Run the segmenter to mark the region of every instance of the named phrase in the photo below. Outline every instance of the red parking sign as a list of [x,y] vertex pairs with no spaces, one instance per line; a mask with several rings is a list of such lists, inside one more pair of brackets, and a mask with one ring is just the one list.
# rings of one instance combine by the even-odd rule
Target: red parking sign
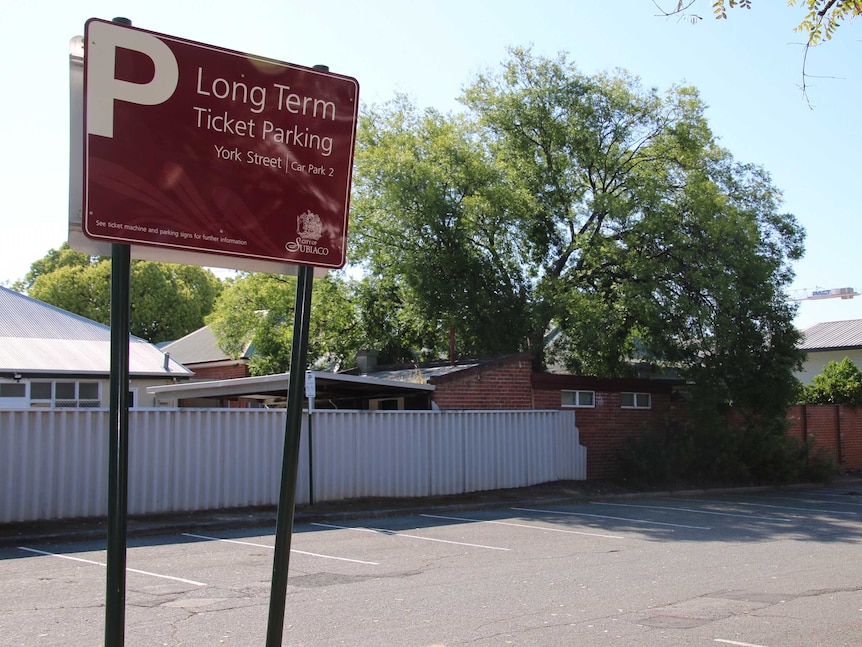
[[209,46],[93,18],[86,23],[84,73],[84,200],[81,229],[90,239],[276,262],[335,268],[345,265],[349,200],[358,108],[358,82],[353,78]]

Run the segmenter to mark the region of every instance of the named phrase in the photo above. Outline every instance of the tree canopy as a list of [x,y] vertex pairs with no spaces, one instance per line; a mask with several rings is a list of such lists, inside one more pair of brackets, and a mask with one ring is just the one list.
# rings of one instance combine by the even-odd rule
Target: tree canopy
[[862,371],[846,356],[840,362],[832,361],[828,362],[821,373],[815,376],[810,384],[803,387],[800,401],[804,403],[817,404],[844,404],[857,407],[862,405]]
[[[130,320],[131,333],[154,343],[176,339],[204,325],[204,317],[210,312],[221,289],[221,283],[210,271],[199,267],[136,260],[131,263],[130,294],[131,307]],[[96,258],[73,251],[65,242],[58,250],[50,250],[45,257],[34,262],[24,280],[13,286],[17,290],[26,291],[29,296],[106,325],[110,324],[111,267],[109,258]]]
[[[230,357],[240,357],[247,347],[251,347],[249,369],[252,375],[264,375],[289,371],[293,332],[296,289],[296,278],[262,273],[247,273],[231,279],[206,320],[219,341],[220,346]],[[315,280],[312,299],[308,354],[309,363],[320,369],[342,369],[352,364],[362,339],[358,328],[355,307],[348,293],[348,284],[334,272],[324,278]]]
[[[352,216],[353,253],[367,271],[364,293],[381,290],[399,294],[392,304],[401,309],[410,303],[415,337],[421,337],[426,347],[436,350],[447,344],[450,328],[457,332],[461,354],[486,355],[512,351],[527,337],[527,288],[513,238],[512,203],[517,201],[500,168],[472,123],[461,117],[445,116],[432,109],[419,113],[404,96],[386,105],[369,109],[361,117],[356,157],[357,168]],[[416,317],[428,323],[416,326]]]
[[[804,234],[792,215],[780,213],[781,194],[762,168],[739,163],[718,145],[704,117],[704,107],[695,88],[646,89],[628,73],[585,75],[563,55],[553,59],[534,56],[529,49],[514,48],[500,69],[480,74],[463,92],[467,113],[454,115],[418,110],[403,97],[366,111],[360,124],[352,228],[355,255],[372,277],[391,276],[389,284],[442,334],[454,326],[463,352],[531,351],[538,369],[552,359],[579,373],[624,375],[634,357],[677,367],[719,390],[723,398],[741,401],[770,387],[782,399],[792,390],[791,369],[799,363],[792,310],[783,293],[792,277],[790,263],[802,255]],[[548,351],[546,335],[556,328],[563,333]]]

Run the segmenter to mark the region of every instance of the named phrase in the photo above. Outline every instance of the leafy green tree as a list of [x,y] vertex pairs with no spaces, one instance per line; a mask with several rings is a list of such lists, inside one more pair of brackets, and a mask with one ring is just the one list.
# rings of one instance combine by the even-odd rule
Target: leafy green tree
[[568,341],[570,367],[602,374],[619,373],[639,345],[653,361],[669,363],[725,399],[750,404],[749,389],[759,384],[776,390],[776,408],[785,407],[792,391],[792,369],[800,362],[792,309],[783,295],[793,276],[790,263],[802,255],[804,234],[793,216],[779,212],[781,197],[762,168],[736,163],[729,152],[719,147],[704,117],[704,107],[693,87],[675,87],[664,93],[643,89],[637,79],[626,74],[585,76],[565,59],[535,59],[528,50],[515,49],[500,74],[483,75],[466,91],[465,100],[494,134],[497,154],[508,168],[508,183],[526,183],[520,224],[522,257],[538,267],[533,311],[539,314],[532,327],[534,349],[552,321],[560,325]]
[[[176,339],[204,325],[204,317],[210,312],[221,289],[221,282],[208,270],[198,267],[136,260],[131,263],[130,290],[131,313],[130,324],[131,333],[154,343]],[[110,325],[111,259],[90,257],[73,251],[65,245],[58,250],[52,250],[42,259],[33,263],[27,276],[17,287],[26,289],[29,296],[104,324]]]
[[584,75],[562,55],[555,59],[535,58],[529,50],[513,49],[499,71],[479,75],[463,94],[468,115],[445,116],[433,111],[419,112],[402,98],[366,114],[360,129],[353,231],[358,233],[357,255],[375,278],[394,273],[399,297],[438,324],[440,332],[461,313],[485,348],[532,351],[536,368],[545,365],[545,336],[554,326],[563,330],[552,357],[575,371],[603,375],[624,375],[633,356],[673,365],[711,388],[716,398],[744,404],[769,390],[777,407],[786,405],[794,367],[799,364],[792,310],[783,295],[792,277],[790,263],[802,255],[804,234],[792,216],[779,211],[781,195],[761,168],[737,163],[716,142],[704,117],[704,107],[693,87],[674,87],[664,93],[642,88],[638,79],[625,73]]
[[197,266],[141,261],[133,261],[131,268],[131,327],[132,333],[154,342],[167,341],[176,339],[203,326],[205,317],[211,311],[223,286],[216,276],[208,270]]
[[67,242],[63,242],[59,249],[50,249],[45,257],[32,263],[28,272],[23,279],[14,283],[11,288],[21,293],[26,293],[37,279],[44,274],[48,274],[64,267],[77,267],[86,268],[98,261],[88,255],[72,250]]
[[839,362],[831,361],[824,367],[823,372],[815,376],[810,384],[803,387],[801,402],[813,404],[844,404],[856,407],[862,406],[862,371],[846,356]]
[[[446,116],[434,110],[419,111],[403,96],[386,105],[369,109],[361,117],[356,157],[357,170],[352,215],[351,248],[366,270],[365,304],[374,308],[368,293],[377,287],[385,293],[384,301],[397,305],[399,323],[392,329],[402,331],[407,309],[413,331],[422,330],[423,346],[429,354],[441,354],[448,346],[450,329],[455,332],[460,355],[490,355],[521,347],[527,335],[527,285],[512,246],[512,222],[506,202],[514,198],[473,124],[460,116]],[[394,352],[399,343],[391,338],[381,341]]]
[[34,298],[106,325],[110,325],[111,273],[110,260],[86,265],[68,265],[59,267],[53,271],[39,275],[28,289],[28,295]]
[[392,272],[366,276],[354,284],[354,298],[365,348],[377,350],[379,363],[399,363],[437,359],[445,352],[442,341],[445,333],[439,320],[427,318],[418,312],[415,299],[411,296],[409,288],[405,287],[400,277]]
[[[230,281],[206,321],[219,341],[220,347],[232,357],[239,357],[250,344],[249,370],[254,376],[285,372],[289,369],[294,323],[296,278],[262,273],[242,274]],[[352,364],[361,345],[356,312],[350,294],[350,286],[336,273],[331,272],[326,277],[315,280],[313,288],[308,353],[309,364],[317,368],[339,369]]]

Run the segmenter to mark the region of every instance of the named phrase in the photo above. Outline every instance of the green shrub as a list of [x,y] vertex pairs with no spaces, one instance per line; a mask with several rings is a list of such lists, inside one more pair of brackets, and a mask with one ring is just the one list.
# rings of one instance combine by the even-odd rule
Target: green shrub
[[862,406],[862,373],[850,359],[846,357],[839,362],[830,361],[824,368],[822,373],[814,377],[811,384],[803,387],[800,400],[801,404],[842,404],[854,406]]
[[618,458],[623,480],[637,487],[709,487],[739,485],[782,484],[805,481],[827,482],[837,471],[834,462],[826,451],[813,451],[798,440],[786,434],[784,428],[772,428],[768,424],[754,425],[728,425],[716,419],[712,424],[689,427],[675,422],[660,430],[645,430],[627,439],[618,452]]

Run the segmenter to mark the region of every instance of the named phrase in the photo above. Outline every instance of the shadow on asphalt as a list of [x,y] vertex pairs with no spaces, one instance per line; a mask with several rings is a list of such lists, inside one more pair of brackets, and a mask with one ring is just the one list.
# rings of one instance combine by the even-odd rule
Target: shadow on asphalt
[[[314,522],[340,522],[410,516],[411,529],[469,522],[481,515],[482,520],[515,516],[565,527],[575,526],[596,531],[635,531],[654,540],[692,541],[705,540],[761,541],[789,537],[821,542],[842,542],[862,540],[862,507],[857,510],[860,516],[822,513],[806,515],[801,510],[794,514],[768,514],[766,506],[758,513],[744,506],[768,504],[745,502],[739,498],[787,492],[789,497],[802,490],[827,493],[837,506],[845,499],[862,506],[862,479],[854,476],[838,478],[823,488],[812,484],[778,487],[758,487],[693,490],[634,491],[616,483],[603,481],[558,481],[526,487],[422,498],[366,498],[296,506],[294,533],[323,530],[322,526],[308,526]],[[177,534],[231,530],[233,536],[259,535],[262,528],[274,529],[277,515],[275,507],[263,507],[173,514],[130,518],[128,524],[128,545],[185,542]],[[67,550],[74,550],[69,542],[88,542],[78,550],[94,550],[92,543],[106,540],[106,519],[75,520],[32,523],[0,524],[0,547],[64,544]],[[636,509],[629,507],[604,508],[600,505],[648,498],[653,506],[686,508],[681,499],[697,499],[702,509],[722,516],[703,522],[702,526],[721,527],[722,536],[674,532],[669,525],[638,523]],[[596,510],[567,516],[560,507],[594,503]],[[710,501],[719,498],[722,506],[742,506],[737,514],[719,511]],[[27,556],[20,551],[9,551],[6,558]],[[529,513],[510,508],[530,508]],[[437,517],[419,516],[430,512]]]

